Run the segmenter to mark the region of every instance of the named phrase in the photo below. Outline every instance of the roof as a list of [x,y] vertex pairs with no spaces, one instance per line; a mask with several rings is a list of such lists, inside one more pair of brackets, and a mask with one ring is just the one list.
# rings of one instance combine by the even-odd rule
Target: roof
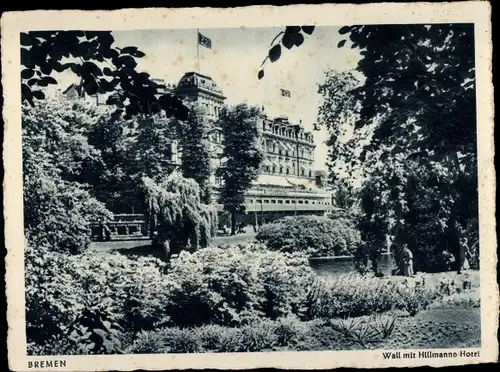
[[317,188],[313,182],[307,179],[294,177],[290,177],[276,176],[274,175],[260,174],[257,179],[254,183],[256,185],[265,185],[286,187],[292,189],[297,186],[302,186],[306,189],[312,191],[323,191]]
[[183,75],[178,84],[177,89],[190,88],[194,87],[208,91],[216,94],[217,95],[223,96],[223,92],[221,88],[213,81],[211,77],[194,72],[188,72]]

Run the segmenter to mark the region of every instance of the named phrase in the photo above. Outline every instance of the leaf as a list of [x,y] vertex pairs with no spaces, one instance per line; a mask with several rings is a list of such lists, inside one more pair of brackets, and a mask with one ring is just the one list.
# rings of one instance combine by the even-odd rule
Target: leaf
[[35,67],[35,63],[33,61],[33,57],[29,50],[25,48],[21,48],[21,64],[25,66],[26,67],[33,68]]
[[297,47],[301,45],[304,41],[304,37],[303,35],[299,33],[300,34],[293,35],[295,36],[294,38],[295,40],[294,39],[295,44]]
[[138,50],[138,48],[137,47],[129,46],[122,49],[121,48],[121,53],[124,54],[133,54],[137,52]]
[[39,44],[39,40],[26,33],[21,33],[20,36],[20,44],[23,46],[30,46]]
[[136,51],[133,55],[135,56],[133,57],[141,58],[145,56],[146,54],[144,52],[140,51]]
[[274,46],[269,50],[269,59],[272,61],[270,62],[275,62],[280,58],[281,54],[281,46],[282,45],[278,44]]
[[46,75],[50,75],[52,72],[52,67],[49,65],[42,65],[40,68],[42,73]]
[[32,93],[33,97],[34,97],[41,100],[45,99],[45,94],[41,91],[32,91]]
[[337,47],[340,48],[341,48],[345,45],[346,41],[347,40],[342,40],[338,43]]
[[300,32],[301,28],[300,26],[287,26],[285,30],[285,33],[293,34],[298,33]]
[[27,84],[30,86],[32,86],[36,84],[39,80],[38,78],[33,78],[29,80],[28,80]]
[[258,78],[259,80],[263,78],[264,76],[264,71],[262,70],[261,69],[258,73]]
[[112,71],[109,67],[104,67],[103,71],[104,75],[108,76],[112,76],[114,75]]
[[30,69],[23,69],[25,70],[21,71],[21,78],[26,79],[27,79],[31,78],[34,74],[34,70]]
[[47,76],[48,77],[44,77],[40,80],[46,82],[48,84],[57,84],[57,82],[53,77]]
[[352,28],[349,26],[343,26],[341,29],[340,27],[339,34],[345,34],[351,31]]
[[292,35],[293,34],[285,33],[281,41],[283,45],[284,46],[288,49],[290,49],[295,45],[295,41]]
[[315,26],[302,26],[302,31],[307,34],[310,35],[312,34],[315,28]]

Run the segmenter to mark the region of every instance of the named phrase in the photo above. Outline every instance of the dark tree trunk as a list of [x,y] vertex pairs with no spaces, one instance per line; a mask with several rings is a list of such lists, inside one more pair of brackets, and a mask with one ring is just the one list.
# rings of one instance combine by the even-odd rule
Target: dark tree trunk
[[231,236],[232,236],[236,234],[236,214],[237,213],[233,212],[231,214]]

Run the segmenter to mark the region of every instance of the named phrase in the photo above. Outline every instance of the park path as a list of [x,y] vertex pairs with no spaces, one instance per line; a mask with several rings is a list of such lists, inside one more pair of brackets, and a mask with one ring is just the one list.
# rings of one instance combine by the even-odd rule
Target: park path
[[[139,239],[135,240],[118,240],[106,242],[91,242],[91,248],[106,250],[124,250],[128,249],[139,250],[143,247],[145,249],[150,246],[152,240],[146,239]],[[232,236],[226,235],[228,236],[216,236],[213,241],[213,246],[223,245],[228,244],[234,245],[241,244],[249,242],[253,240],[256,234],[252,229],[249,229],[243,233]]]

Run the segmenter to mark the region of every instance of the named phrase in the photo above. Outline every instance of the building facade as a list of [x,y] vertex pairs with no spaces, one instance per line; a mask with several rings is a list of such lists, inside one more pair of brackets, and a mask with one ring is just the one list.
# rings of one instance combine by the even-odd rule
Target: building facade
[[[273,220],[282,216],[298,214],[323,214],[332,209],[330,192],[326,189],[323,175],[314,170],[314,154],[315,146],[313,134],[305,130],[300,123],[290,123],[287,117],[270,118],[263,113],[259,119],[261,136],[260,140],[264,154],[264,159],[261,165],[259,175],[252,188],[246,194],[246,213],[238,218],[247,223]],[[217,197],[218,191],[222,185],[222,180],[215,176],[215,170],[224,163],[223,154],[223,137],[222,130],[216,123],[226,98],[221,88],[208,76],[189,71],[180,80],[174,92],[178,97],[196,102],[205,110],[207,117],[212,123],[209,139],[211,148],[212,168],[211,184],[213,189],[214,204],[217,204]],[[218,205],[219,209],[222,213],[222,206]]]
[[[287,117],[271,118],[262,113],[259,122],[261,135],[260,139],[264,155],[258,178],[246,196],[246,213],[238,217],[245,223],[260,223],[270,221],[287,215],[310,214],[322,215],[333,209],[331,195],[326,186],[326,174],[314,170],[314,156],[315,146],[313,134],[305,130],[300,123],[290,123]],[[215,170],[223,164],[223,138],[222,129],[216,123],[226,99],[221,88],[208,76],[194,72],[186,72],[177,84],[170,84],[161,79],[152,79],[165,87],[160,93],[172,93],[182,99],[197,103],[205,110],[206,118],[212,123],[209,138],[211,156],[212,174],[210,180],[213,191],[213,202],[222,213],[222,206],[217,203],[218,191],[222,185],[222,180],[215,176]],[[172,161],[177,163],[181,155],[173,142]],[[67,96],[73,97],[78,95],[76,86],[72,86],[64,92]],[[87,99],[103,104],[106,100],[96,97]]]

